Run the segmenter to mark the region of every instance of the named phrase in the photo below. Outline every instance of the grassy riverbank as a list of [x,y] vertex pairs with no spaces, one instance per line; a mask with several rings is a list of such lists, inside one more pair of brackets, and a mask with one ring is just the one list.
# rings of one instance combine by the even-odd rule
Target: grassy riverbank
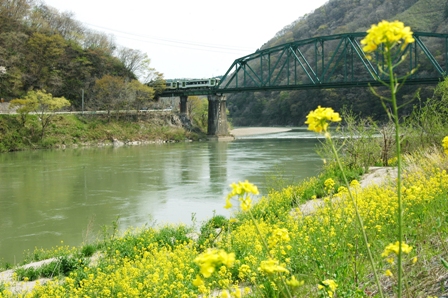
[[53,116],[42,137],[42,124],[37,115],[28,115],[23,120],[20,115],[10,115],[6,114],[0,115],[0,152],[36,149],[58,148],[84,146],[95,146],[112,145],[114,140],[131,144],[172,141],[197,140],[206,137],[204,133],[195,127],[187,120],[173,112],[162,112],[144,113],[137,115],[122,115],[118,117],[114,115],[110,118],[105,115],[89,115],[59,114]]
[[[328,167],[323,174],[297,185],[271,192],[251,208],[251,212],[236,212],[232,218],[226,219],[218,216],[201,226],[196,234],[193,226],[170,226],[130,230],[123,235],[116,235],[116,225],[103,232],[101,241],[76,248],[62,246],[49,251],[36,250],[27,261],[57,257],[52,264],[37,270],[15,270],[18,283],[42,276],[54,276],[52,280],[25,293],[22,297],[73,297],[77,296],[102,297],[204,297],[220,292],[224,297],[283,297],[279,288],[288,289],[297,297],[328,297],[328,287],[324,281],[332,279],[338,286],[332,291],[339,297],[375,297],[376,288],[355,218],[355,213],[343,187],[336,188],[339,183],[334,168]],[[448,181],[448,157],[436,148],[404,156],[407,163],[404,177],[405,233],[406,243],[413,248],[405,257],[404,268],[406,283],[405,293],[410,297],[441,296],[447,292],[448,270],[440,260],[448,258],[448,212],[446,197]],[[352,182],[376,265],[381,275],[381,284],[385,293],[392,297],[396,278],[389,274],[396,264],[393,256],[384,257],[383,253],[387,244],[396,242],[396,191],[393,179],[385,179],[381,186],[373,185],[363,188]],[[302,203],[318,197],[324,199],[311,216],[302,213]],[[210,253],[210,277],[204,277],[198,265],[198,256],[204,256],[204,252]],[[0,286],[0,297],[14,297],[21,296],[11,290],[14,282],[2,282]],[[279,261],[271,266],[285,269],[271,274],[263,269],[271,257]],[[285,288],[280,282],[282,275],[288,283]],[[334,184],[327,182],[330,176],[335,177]],[[256,220],[258,228],[254,226],[252,217]],[[213,258],[213,252],[220,252]]]

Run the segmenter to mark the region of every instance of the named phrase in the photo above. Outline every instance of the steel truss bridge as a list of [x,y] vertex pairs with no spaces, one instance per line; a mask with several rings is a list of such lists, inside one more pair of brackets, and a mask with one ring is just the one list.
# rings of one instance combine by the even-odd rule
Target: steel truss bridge
[[[161,97],[180,96],[180,113],[187,113],[187,100],[189,95],[207,95],[209,104],[208,111],[208,135],[215,137],[225,137],[229,135],[228,131],[226,111],[226,98],[224,94],[240,92],[273,91],[327,88],[340,88],[378,86],[389,80],[388,75],[383,71],[387,69],[383,56],[376,50],[369,59],[363,51],[360,43],[367,33],[350,33],[318,37],[288,43],[257,51],[249,55],[236,59],[215,87],[199,89],[190,88],[171,90],[165,90]],[[394,58],[394,71],[400,83],[413,84],[436,84],[448,75],[448,34],[413,32],[415,42],[407,45],[401,52],[399,46],[395,47]]]
[[[259,51],[235,60],[216,87],[212,89],[165,91],[165,97],[169,93],[174,96],[187,95],[221,94],[250,91],[258,91],[291,90],[317,88],[333,88],[362,87],[380,85],[379,80],[388,80],[387,76],[380,70],[385,69],[385,62],[377,50],[369,60],[363,51],[360,42],[367,34],[364,32],[317,37],[283,44]],[[415,42],[407,45],[403,52],[394,58],[397,64],[404,56],[404,60],[394,69],[398,77],[403,77],[407,74],[413,73],[407,77],[406,84],[435,84],[443,79],[448,73],[448,34],[413,32]]]

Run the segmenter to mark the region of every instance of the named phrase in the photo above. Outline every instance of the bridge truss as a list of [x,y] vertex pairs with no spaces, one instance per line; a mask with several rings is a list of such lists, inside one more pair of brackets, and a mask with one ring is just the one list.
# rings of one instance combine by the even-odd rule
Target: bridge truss
[[[367,33],[361,32],[318,37],[293,42],[258,51],[252,54],[236,59],[223,77],[219,85],[211,91],[215,93],[229,93],[249,91],[286,90],[320,88],[364,87],[370,85],[381,85],[378,79],[387,80],[387,76],[380,70],[385,68],[385,62],[379,54],[373,55],[370,61],[362,50],[360,42]],[[415,43],[409,44],[404,50],[404,60],[395,70],[399,78],[414,71],[406,80],[406,84],[415,84],[436,83],[448,74],[448,34],[414,32]],[[397,55],[395,63],[399,61],[402,55]]]

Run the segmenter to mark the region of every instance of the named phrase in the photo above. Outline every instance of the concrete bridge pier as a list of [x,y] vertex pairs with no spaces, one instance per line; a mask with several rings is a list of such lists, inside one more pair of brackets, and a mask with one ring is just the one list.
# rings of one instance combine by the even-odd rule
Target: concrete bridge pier
[[183,95],[181,96],[180,97],[180,113],[183,114],[187,114],[187,102],[188,96]]
[[216,138],[219,140],[233,139],[233,137],[229,134],[227,121],[226,106],[226,97],[223,95],[218,95],[208,95],[208,129],[207,133],[210,139]]

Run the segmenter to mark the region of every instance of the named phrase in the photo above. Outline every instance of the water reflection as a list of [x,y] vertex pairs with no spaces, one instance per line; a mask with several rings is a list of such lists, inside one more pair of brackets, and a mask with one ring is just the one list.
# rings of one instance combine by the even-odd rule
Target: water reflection
[[225,191],[224,188],[228,185],[223,185],[227,180],[227,151],[229,146],[229,142],[210,142],[208,145],[208,153],[209,161],[208,159],[209,169],[210,189],[209,191],[213,194],[221,194]]

